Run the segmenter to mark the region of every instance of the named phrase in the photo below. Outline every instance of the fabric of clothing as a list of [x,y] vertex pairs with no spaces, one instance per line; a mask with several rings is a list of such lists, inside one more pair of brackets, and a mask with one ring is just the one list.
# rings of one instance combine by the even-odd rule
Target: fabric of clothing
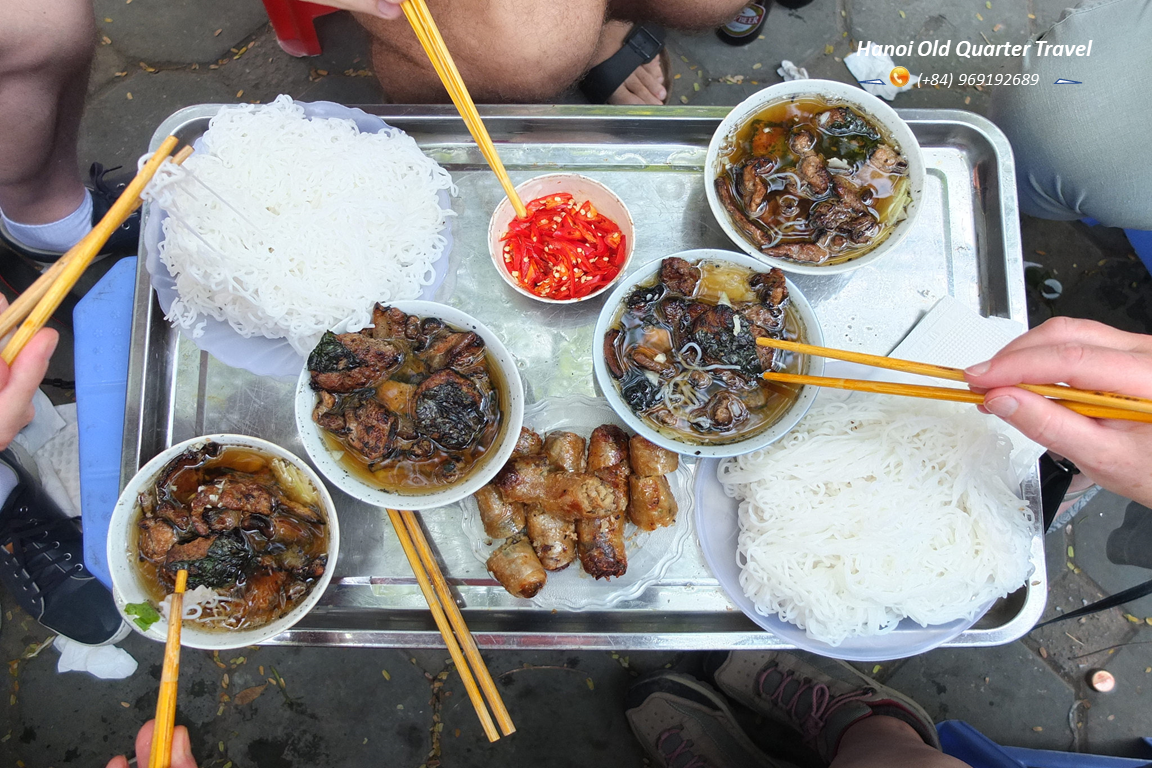
[[[1058,22],[1038,38],[1046,44],[1073,46],[1092,44],[1090,56],[1066,56],[1038,55],[1035,42],[1022,62],[1022,73],[1039,75],[1038,85],[998,86],[993,97],[993,119],[1009,137],[1015,157],[1019,198],[1022,213],[1046,219],[1071,220],[1092,217],[1105,226],[1152,231],[1152,162],[1146,152],[1148,126],[1152,123],[1152,101],[1147,97],[1152,81],[1152,0],[1090,0],[1066,11]],[[1055,84],[1057,80],[1075,81],[1081,84]]]
[[15,222],[0,213],[5,228],[19,243],[29,248],[64,252],[80,241],[92,229],[93,209],[93,200],[90,191],[86,190],[83,202],[74,212],[57,221],[38,225],[32,225]]

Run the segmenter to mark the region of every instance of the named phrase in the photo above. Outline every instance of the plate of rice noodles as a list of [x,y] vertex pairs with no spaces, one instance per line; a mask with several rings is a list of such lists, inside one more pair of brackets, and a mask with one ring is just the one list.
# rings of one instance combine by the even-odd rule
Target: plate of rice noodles
[[449,173],[422,152],[411,136],[360,110],[328,102],[300,103],[282,95],[269,105],[223,105],[183,166],[164,165],[143,195],[154,206],[144,225],[143,246],[148,271],[166,318],[202,349],[227,364],[261,375],[295,377],[324,331],[342,322],[351,331],[368,326],[373,302],[433,298],[448,271],[452,181]]
[[1012,443],[997,421],[968,405],[890,396],[823,390],[810,411],[792,432],[766,448],[735,458],[702,460],[697,472],[696,499],[698,537],[705,557],[729,597],[755,623],[796,647],[825,656],[857,661],[875,661],[913,656],[948,642],[973,625],[996,601],[1023,586],[1031,573],[1031,554],[1038,523],[1027,503],[1018,497],[1021,480],[1011,468]]

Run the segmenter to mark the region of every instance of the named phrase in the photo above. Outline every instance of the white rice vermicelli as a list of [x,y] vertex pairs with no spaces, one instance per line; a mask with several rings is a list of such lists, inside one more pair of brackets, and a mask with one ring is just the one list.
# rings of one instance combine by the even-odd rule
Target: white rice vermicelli
[[924,626],[972,617],[988,603],[1015,590],[1028,578],[1034,515],[1013,490],[1018,484],[1008,476],[1010,441],[994,429],[992,420],[969,406],[857,393],[847,402],[818,403],[791,434],[762,450],[723,461],[718,474],[728,496],[740,499],[738,553],[741,587],[760,613],[797,624],[811,637],[835,646],[850,638],[892,631],[905,616]]
[[179,296],[170,309],[168,320],[196,334],[205,316],[227,322],[242,336],[286,337],[297,352],[306,356],[324,331],[347,319],[350,331],[369,325],[373,303],[417,298],[434,277],[433,265],[445,246],[446,211],[440,207],[439,192],[453,188],[450,175],[422,152],[411,137],[396,128],[373,134],[361,133],[350,119],[305,119],[303,107],[283,95],[271,104],[226,106],[213,118],[201,148],[180,167],[164,164],[144,195],[166,210],[159,256],[174,278]]

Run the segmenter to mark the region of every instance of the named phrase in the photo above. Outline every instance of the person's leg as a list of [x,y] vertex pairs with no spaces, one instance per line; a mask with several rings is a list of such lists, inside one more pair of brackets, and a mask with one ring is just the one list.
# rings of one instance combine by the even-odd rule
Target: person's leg
[[967,764],[943,753],[925,743],[913,728],[903,721],[891,717],[875,716],[863,720],[849,727],[842,736],[839,749],[828,768],[966,768]]
[[64,219],[86,201],[87,193],[79,175],[76,144],[96,35],[91,0],[6,0],[0,25],[0,210],[12,221],[36,226]]
[[[606,0],[574,0],[560,4],[538,0],[491,0],[463,3],[453,0],[428,0],[430,10],[474,100],[479,103],[547,101],[575,82],[589,68],[604,25]],[[387,21],[365,16],[357,17],[373,36],[373,64],[384,91],[394,103],[448,102],[448,96],[406,20]]]
[[[1021,211],[1042,218],[1068,220],[1090,217],[1107,226],[1152,231],[1152,176],[1147,171],[1147,158],[1141,146],[1152,118],[1152,102],[1138,94],[1152,78],[1152,56],[1147,56],[1148,41],[1152,36],[1152,0],[1088,0],[1069,12],[1034,44],[1023,61],[1023,74],[1039,78],[1037,85],[1001,86],[994,90],[992,117],[1010,139],[1015,157]],[[1051,56],[1051,48],[1038,55],[1040,44],[1067,46],[1092,45],[1091,56]],[[1057,79],[1080,82],[1057,85]]]
[[637,23],[650,22],[678,30],[704,30],[716,28],[732,20],[746,4],[746,0],[609,0],[609,17],[623,21]]

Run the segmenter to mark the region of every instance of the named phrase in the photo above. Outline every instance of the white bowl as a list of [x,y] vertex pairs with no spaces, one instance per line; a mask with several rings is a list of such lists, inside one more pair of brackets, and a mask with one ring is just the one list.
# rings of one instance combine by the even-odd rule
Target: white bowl
[[321,474],[350,496],[373,506],[397,509],[430,509],[454,503],[470,495],[486,484],[498,473],[513,451],[523,422],[524,404],[524,391],[514,358],[494,332],[461,310],[434,302],[412,300],[391,302],[387,305],[422,318],[435,317],[458,329],[474,331],[484,340],[491,364],[497,366],[507,387],[501,392],[504,421],[503,432],[467,479],[449,487],[422,493],[417,492],[401,493],[391,492],[367,483],[352,472],[334,455],[324,440],[320,427],[313,421],[312,415],[318,396],[311,386],[311,377],[306,365],[301,372],[296,389],[295,412],[298,430],[306,452]]
[[186,440],[167,449],[148,462],[127,484],[114,507],[109,526],[107,556],[113,587],[114,600],[124,620],[138,633],[162,643],[166,641],[167,621],[160,620],[144,631],[125,612],[126,604],[152,601],[142,584],[132,545],[137,532],[139,513],[137,498],[144,489],[155,482],[166,465],[186,450],[198,448],[209,442],[215,442],[225,447],[243,447],[286,460],[302,472],[319,494],[322,509],[327,519],[328,537],[328,560],[324,573],[304,600],[286,615],[259,628],[240,630],[205,630],[186,620],[182,629],[181,644],[188,647],[211,650],[234,649],[263,642],[287,630],[305,616],[320,599],[332,578],[339,549],[339,526],[334,504],[323,482],[304,461],[284,448],[259,438],[233,434],[214,434]]
[[[639,285],[658,274],[663,258],[640,267],[619,284],[605,302],[598,319],[593,338],[593,359],[596,381],[612,408],[631,429],[656,444],[680,454],[702,457],[725,457],[745,454],[773,443],[793,428],[810,408],[818,392],[817,387],[803,386],[796,401],[774,424],[743,440],[719,445],[701,445],[672,439],[654,429],[632,411],[619,392],[616,382],[607,369],[603,354],[603,339],[626,297]],[[786,278],[791,305],[799,315],[803,327],[800,342],[823,346],[823,337],[819,322],[810,304],[795,285]],[[715,249],[696,249],[668,255],[694,262],[699,260],[722,261],[760,271],[766,270],[763,261],[741,254]],[[807,356],[804,374],[820,376],[824,369],[824,358]]]
[[597,210],[617,224],[625,239],[625,255],[618,274],[612,281],[586,296],[574,299],[552,299],[539,296],[527,290],[512,276],[504,263],[502,238],[515,215],[511,202],[506,196],[494,211],[489,225],[488,239],[490,254],[496,270],[509,286],[526,297],[550,304],[571,304],[588,300],[609,290],[626,272],[634,250],[635,232],[633,220],[623,201],[611,190],[600,182],[577,173],[554,173],[533,178],[516,187],[517,194],[525,204],[541,197],[563,191],[572,195],[577,204],[590,201]]
[[[892,108],[880,99],[855,86],[833,81],[811,79],[780,83],[760,90],[733,108],[714,133],[707,152],[704,177],[706,195],[714,216],[727,235],[746,252],[762,262],[789,272],[801,274],[835,274],[855,270],[872,263],[897,246],[908,234],[923,203],[925,168],[923,157],[914,133]],[[904,209],[904,218],[898,221],[881,243],[863,255],[841,263],[826,265],[804,264],[763,254],[733,226],[715,191],[714,180],[718,177],[721,150],[727,147],[737,132],[749,119],[769,105],[800,97],[821,97],[832,105],[846,105],[852,107],[873,121],[896,146],[908,163],[909,200]]]

